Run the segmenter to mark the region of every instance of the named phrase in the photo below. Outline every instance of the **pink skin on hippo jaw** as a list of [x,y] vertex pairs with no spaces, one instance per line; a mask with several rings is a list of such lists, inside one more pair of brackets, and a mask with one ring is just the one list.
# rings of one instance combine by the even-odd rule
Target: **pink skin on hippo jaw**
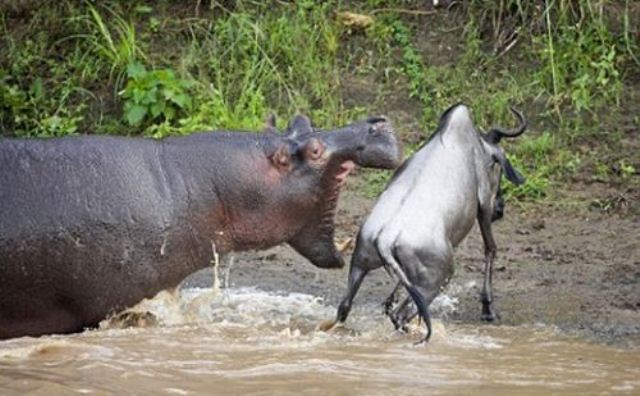
[[[317,131],[312,128],[309,118],[298,115],[289,125],[285,133],[286,143],[277,149],[280,153],[273,158],[286,158],[287,169],[291,178],[313,190],[314,201],[307,214],[309,219],[288,243],[315,265],[322,268],[340,268],[344,266],[344,261],[334,245],[334,219],[340,191],[349,173],[357,166],[387,169],[394,169],[401,163],[402,154],[392,128],[384,117],[370,118],[333,131]],[[267,123],[267,131],[275,131],[274,119]]]

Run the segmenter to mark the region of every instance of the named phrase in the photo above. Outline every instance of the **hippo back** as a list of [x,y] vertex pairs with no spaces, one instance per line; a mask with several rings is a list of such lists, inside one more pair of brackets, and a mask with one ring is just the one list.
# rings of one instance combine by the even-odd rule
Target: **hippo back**
[[[168,185],[160,161],[160,143],[146,139],[129,139],[110,137],[76,137],[63,139],[39,140],[0,139],[0,312],[0,327],[11,336],[12,330],[4,321],[19,327],[14,318],[40,315],[40,309],[58,323],[38,322],[40,326],[58,328],[61,332],[77,330],[87,323],[94,323],[105,315],[105,310],[121,308],[149,294],[146,282],[131,283],[129,279],[149,279],[158,281],[159,272],[148,263],[163,261],[162,234],[176,209],[172,195],[177,189]],[[31,326],[28,320],[20,320],[29,333],[38,334],[38,326]],[[149,250],[148,244],[155,244],[157,249]],[[72,318],[85,318],[79,323]],[[178,276],[169,272],[165,277]],[[24,333],[17,327],[16,334]]]

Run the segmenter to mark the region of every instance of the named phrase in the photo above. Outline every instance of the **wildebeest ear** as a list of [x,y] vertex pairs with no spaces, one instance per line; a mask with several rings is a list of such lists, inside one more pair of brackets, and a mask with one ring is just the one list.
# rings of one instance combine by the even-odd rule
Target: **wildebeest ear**
[[313,132],[310,119],[303,115],[297,115],[290,123],[287,129],[287,136],[292,139]]
[[500,164],[502,168],[506,178],[511,182],[517,185],[523,184],[525,180],[523,176],[515,169],[507,158],[503,155],[494,155],[494,159]]
[[288,145],[282,144],[276,149],[274,153],[269,156],[269,158],[275,167],[280,170],[286,170],[290,167],[291,161],[291,156],[289,152]]

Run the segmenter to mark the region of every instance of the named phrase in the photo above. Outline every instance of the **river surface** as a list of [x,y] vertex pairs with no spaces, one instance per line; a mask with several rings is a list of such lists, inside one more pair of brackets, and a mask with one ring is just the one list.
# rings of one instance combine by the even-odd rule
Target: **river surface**
[[[545,326],[522,328],[501,326],[444,324],[435,320],[433,338],[428,345],[413,345],[422,335],[422,327],[417,323],[409,334],[396,333],[377,307],[354,308],[346,326],[327,333],[315,330],[318,324],[334,316],[336,308],[311,295],[270,293],[248,288],[231,289],[186,289],[172,293],[164,292],[135,308],[154,315],[142,317],[151,323],[123,329],[113,322],[104,322],[100,329],[73,335],[15,339],[0,342],[0,395],[115,394],[155,394],[178,395],[201,394],[308,395],[411,395],[415,394],[446,395],[472,394],[477,395],[597,395],[640,394],[640,347],[612,347],[565,335]],[[445,296],[434,302],[442,312],[455,308],[455,303]]]

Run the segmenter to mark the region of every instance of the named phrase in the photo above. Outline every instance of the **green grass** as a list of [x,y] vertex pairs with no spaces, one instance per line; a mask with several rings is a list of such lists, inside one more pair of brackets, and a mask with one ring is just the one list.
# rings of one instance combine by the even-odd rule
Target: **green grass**
[[[391,94],[397,103],[410,102],[422,110],[413,115],[419,119],[425,139],[434,130],[441,112],[459,100],[471,107],[477,125],[485,129],[493,125],[513,126],[510,104],[525,110],[532,124],[529,133],[505,145],[509,156],[528,178],[525,186],[507,187],[506,194],[523,200],[548,198],[559,181],[588,169],[597,179],[632,181],[638,165],[632,158],[599,154],[620,145],[622,103],[636,89],[640,73],[639,46],[632,5],[628,0],[549,0],[545,9],[521,0],[472,0],[459,3],[448,13],[442,9],[437,15],[422,15],[412,2],[375,0],[358,3],[326,2],[163,2],[78,2],[67,0],[55,5],[30,6],[17,13],[9,6],[0,6],[0,134],[7,136],[59,136],[81,133],[163,136],[209,129],[261,129],[266,115],[273,112],[283,121],[300,112],[309,114],[316,125],[326,127],[345,123],[363,115],[378,113]],[[335,17],[336,11],[347,10],[373,15],[376,21],[365,29],[343,27]],[[355,79],[369,81],[377,99],[370,102],[351,98],[345,84]],[[390,172],[367,172],[367,195],[375,196],[388,179]],[[590,155],[607,159],[600,161],[589,160]],[[444,46],[453,48],[445,56]]]
[[[127,68],[136,63],[138,59],[147,58],[138,45],[136,37],[136,29],[133,23],[127,20],[111,7],[104,5],[100,11],[88,3],[86,7],[89,15],[84,18],[87,22],[87,28],[88,34],[77,36],[81,38],[87,38],[90,43],[89,47],[92,55],[96,56],[109,66],[109,80],[115,79],[114,86],[117,92],[122,86],[126,75]],[[109,20],[109,25],[106,24],[102,14]]]
[[[628,22],[621,32],[606,19],[606,7],[614,4],[624,20],[628,20],[628,2],[572,1],[558,0],[547,2],[548,9],[526,8],[528,2],[509,0],[490,2],[477,0],[462,4],[469,16],[462,30],[457,56],[445,62],[429,62],[431,53],[425,54],[415,36],[420,26],[411,24],[395,16],[387,17],[386,28],[373,28],[368,32],[383,54],[380,59],[392,59],[393,64],[378,63],[377,68],[392,70],[407,81],[409,95],[423,105],[422,122],[428,132],[435,130],[440,113],[454,102],[462,101],[471,108],[477,125],[485,129],[492,125],[512,125],[514,121],[508,109],[512,105],[525,110],[530,122],[529,132],[515,141],[506,143],[507,152],[513,162],[526,175],[527,181],[522,187],[505,183],[506,196],[535,200],[549,197],[555,184],[583,170],[587,162],[573,148],[597,137],[598,143],[615,144],[620,138],[616,125],[609,126],[614,131],[603,135],[602,124],[616,116],[625,84],[625,75],[638,75],[633,54],[638,51],[638,42],[631,42]],[[368,195],[376,195],[388,179],[377,174],[369,176]],[[517,39],[516,58],[505,64],[502,52]],[[624,167],[614,163],[595,163],[596,174]],[[596,146],[590,154],[598,156],[600,151],[608,151],[604,146]],[[629,166],[623,174],[630,175],[636,171],[628,160]],[[443,34],[431,39],[446,41],[451,37]],[[400,54],[393,57],[393,47],[401,48]],[[396,45],[379,45],[390,40]]]

